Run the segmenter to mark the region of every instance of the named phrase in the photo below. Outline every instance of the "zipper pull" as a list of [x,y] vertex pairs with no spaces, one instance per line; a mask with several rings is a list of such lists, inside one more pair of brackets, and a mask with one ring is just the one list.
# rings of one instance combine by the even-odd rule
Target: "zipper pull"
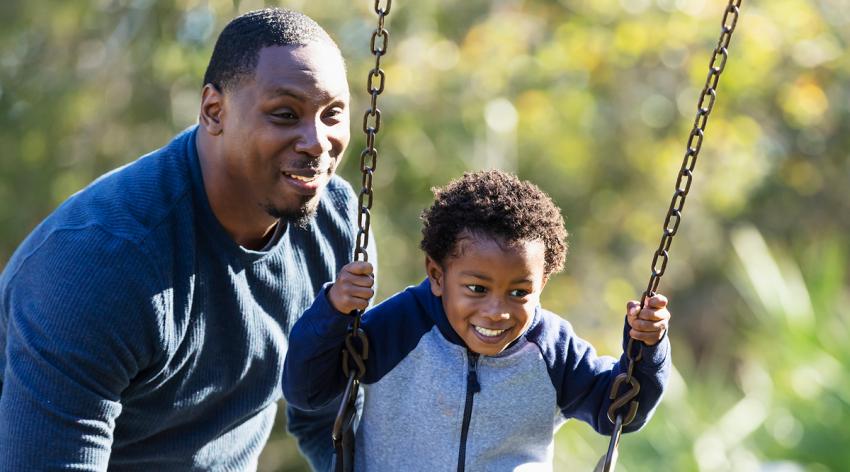
[[470,353],[468,357],[469,366],[468,375],[468,390],[474,394],[480,392],[481,390],[477,375],[477,363],[479,355],[474,353]]

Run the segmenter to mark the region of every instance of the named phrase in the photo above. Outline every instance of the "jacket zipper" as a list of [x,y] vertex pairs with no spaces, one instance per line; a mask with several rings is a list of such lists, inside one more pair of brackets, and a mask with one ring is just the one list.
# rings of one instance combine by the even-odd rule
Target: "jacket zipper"
[[481,388],[477,376],[477,363],[479,355],[475,353],[469,352],[467,357],[468,359],[468,369],[466,395],[459,451],[457,472],[464,472],[465,468],[466,446],[471,418],[474,394],[480,392]]

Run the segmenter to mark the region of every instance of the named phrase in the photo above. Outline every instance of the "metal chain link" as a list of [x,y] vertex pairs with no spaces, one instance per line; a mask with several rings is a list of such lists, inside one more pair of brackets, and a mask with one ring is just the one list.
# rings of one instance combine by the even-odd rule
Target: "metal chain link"
[[[717,87],[728,58],[728,48],[739,17],[739,9],[743,0],[729,0],[722,19],[720,37],[711,57],[708,74],[697,104],[697,111],[693,126],[688,138],[685,155],[676,180],[675,190],[664,221],[662,236],[651,263],[651,275],[646,289],[641,298],[640,309],[643,309],[647,300],[656,294],[661,278],[664,274],[669,260],[669,252],[673,238],[678,231],[686,198],[691,187],[695,165],[703,143],[709,116],[713,109],[717,96]],[[615,379],[611,389],[610,397],[612,403],[607,413],[609,419],[615,426],[603,468],[605,472],[613,471],[616,462],[617,448],[623,427],[632,422],[638,410],[638,401],[633,399],[639,394],[640,384],[633,376],[635,364],[641,359],[643,343],[630,338],[625,351],[628,361],[627,371],[618,375]],[[619,391],[623,384],[628,384],[631,388],[621,393]],[[627,405],[629,409],[625,415],[617,411]]]
[[[370,103],[363,117],[363,130],[366,135],[366,148],[360,153],[361,187],[358,197],[357,231],[353,260],[358,261],[368,261],[367,249],[371,224],[371,210],[373,202],[373,175],[377,165],[378,152],[375,146],[376,136],[381,126],[381,112],[378,106],[378,97],[385,89],[385,73],[381,68],[381,57],[387,53],[389,42],[389,33],[384,26],[386,17],[390,11],[392,0],[386,0],[386,5],[382,7],[381,0],[374,0],[374,10],[378,17],[377,27],[372,34],[370,42],[370,49],[375,58],[375,66],[368,72],[367,83],[367,92],[370,96]],[[346,430],[350,429],[354,416],[354,405],[360,380],[365,373],[365,360],[368,356],[369,346],[368,339],[360,326],[362,313],[357,309],[353,314],[354,320],[345,341],[342,358],[342,368],[348,379],[344,395],[333,429],[333,437],[334,445],[337,450],[337,470],[343,470],[342,440]]]

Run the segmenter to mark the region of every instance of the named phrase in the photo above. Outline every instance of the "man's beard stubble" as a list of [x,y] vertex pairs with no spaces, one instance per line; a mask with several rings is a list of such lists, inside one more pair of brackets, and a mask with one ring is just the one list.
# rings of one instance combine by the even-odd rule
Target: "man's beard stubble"
[[267,214],[275,218],[288,225],[292,225],[299,228],[306,228],[315,216],[317,211],[319,200],[319,194],[312,196],[302,196],[300,203],[297,208],[289,209],[282,209],[274,207],[271,202],[267,202],[264,208]]

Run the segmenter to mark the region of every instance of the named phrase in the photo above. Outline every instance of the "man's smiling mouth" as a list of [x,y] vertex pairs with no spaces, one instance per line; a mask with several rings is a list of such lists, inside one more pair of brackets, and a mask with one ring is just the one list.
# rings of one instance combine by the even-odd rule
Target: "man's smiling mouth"
[[303,182],[311,182],[317,179],[323,173],[317,173],[309,176],[292,174],[284,172],[283,174],[287,177],[296,180]]

